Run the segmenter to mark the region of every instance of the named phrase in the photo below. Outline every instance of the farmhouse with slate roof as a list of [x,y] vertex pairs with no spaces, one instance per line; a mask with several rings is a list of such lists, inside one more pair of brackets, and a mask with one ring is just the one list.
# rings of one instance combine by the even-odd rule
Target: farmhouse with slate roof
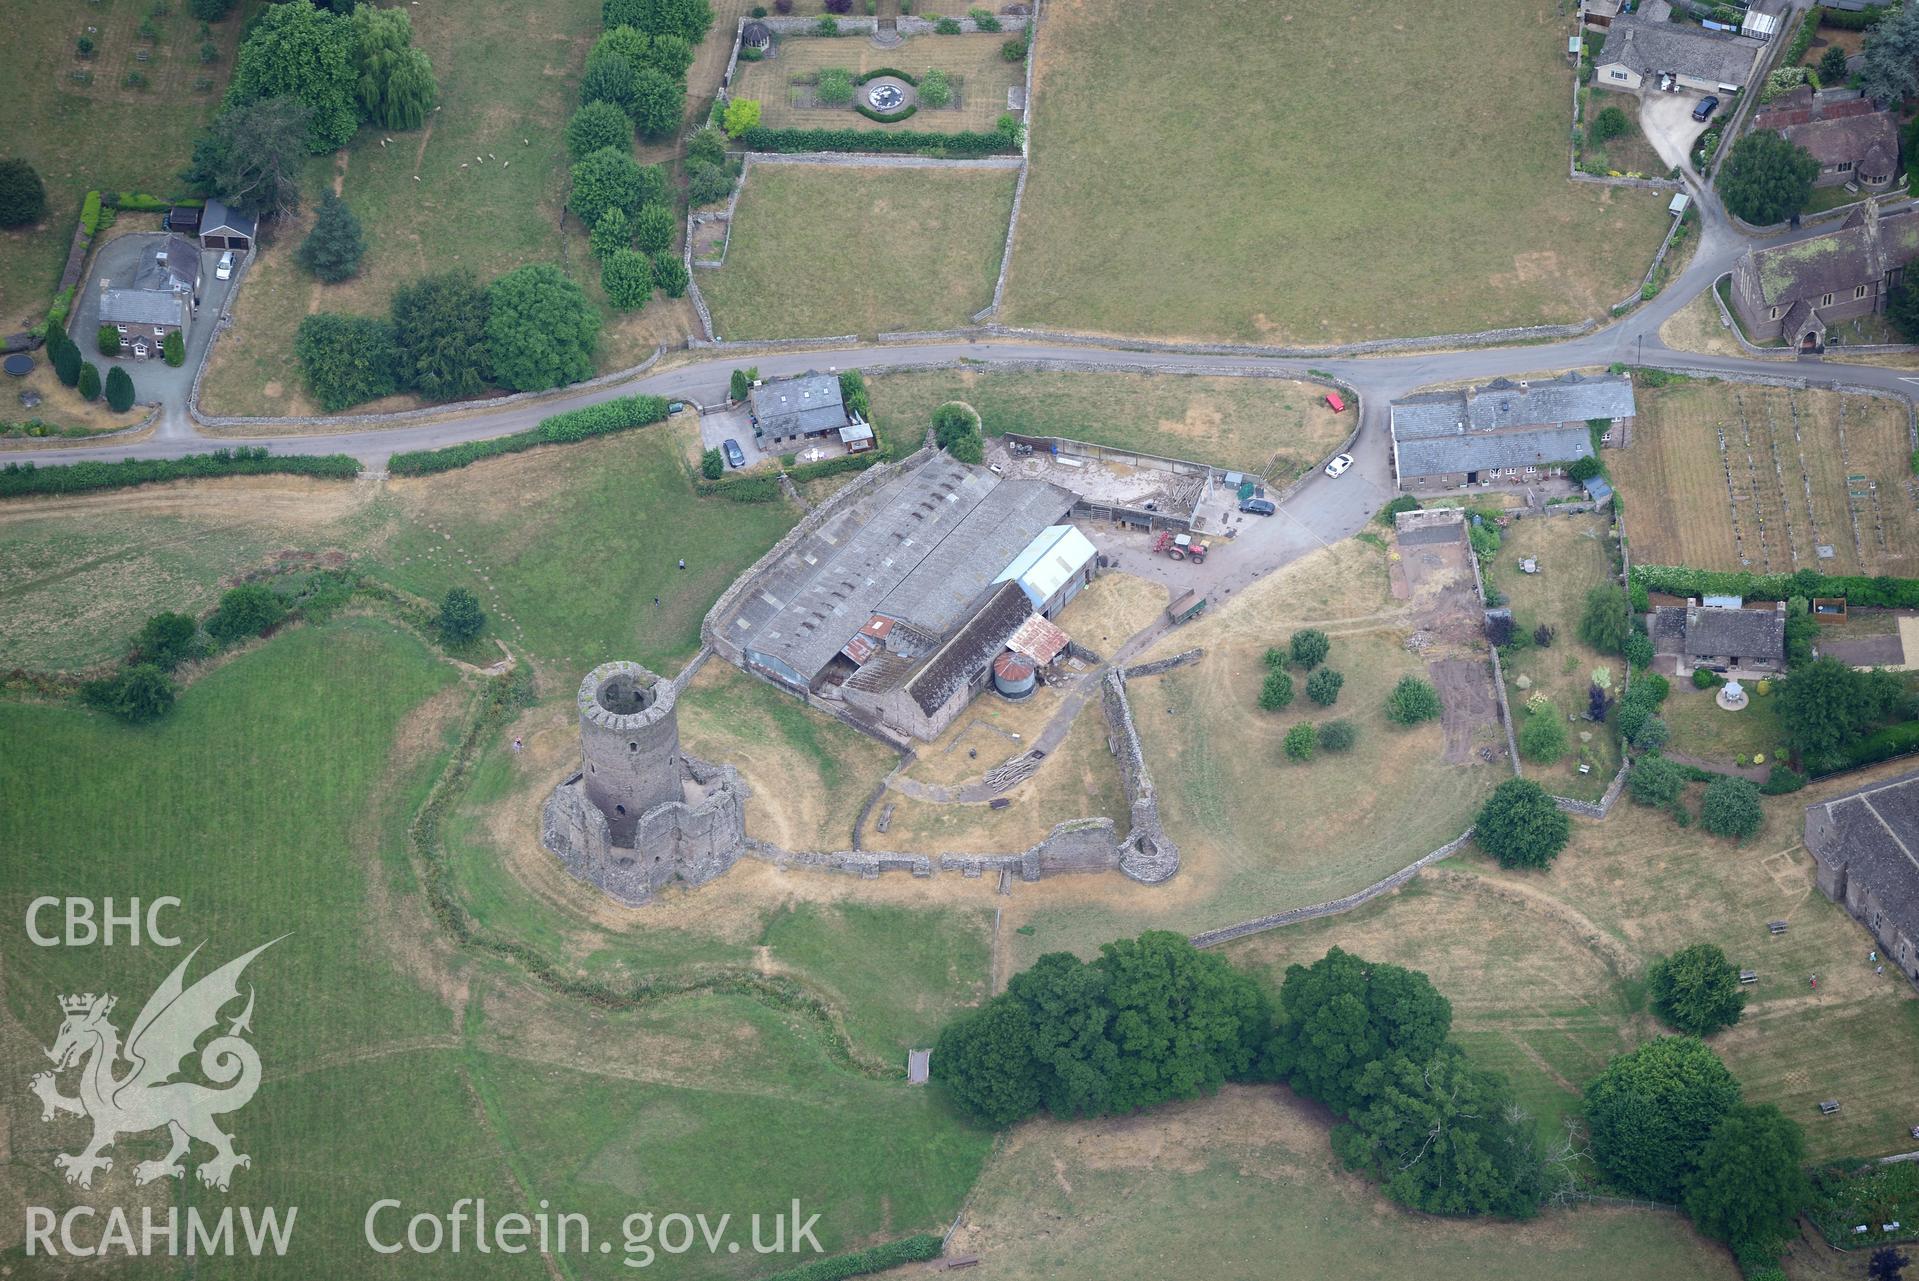
[[1880,110],[1858,91],[1846,90],[1836,94],[1816,93],[1808,86],[1799,86],[1758,113],[1751,124],[1754,131],[1773,130],[1810,153],[1821,164],[1816,186],[1830,186],[1853,182],[1869,190],[1881,190],[1891,185],[1898,172],[1899,150],[1898,126],[1892,113]]
[[831,435],[837,438],[853,422],[845,406],[838,378],[831,374],[810,373],[801,377],[768,382],[751,390],[750,403],[756,431],[770,447],[796,445],[810,439]]
[[158,355],[168,334],[180,332],[184,342],[200,301],[201,257],[198,245],[183,235],[169,235],[159,242],[153,254],[142,257],[132,278],[121,281],[101,280],[100,323],[115,326],[125,352],[137,360]]
[[1709,31],[1691,24],[1649,20],[1638,15],[1621,15],[1611,20],[1604,45],[1595,59],[1595,86],[1635,93],[1650,79],[1657,86],[1661,77],[1671,75],[1680,87],[1707,93],[1732,93],[1744,88],[1751,76],[1757,55],[1765,46],[1763,41],[1725,32]]
[[1703,605],[1695,601],[1685,606],[1663,606],[1655,609],[1651,632],[1656,655],[1672,659],[1673,674],[1684,678],[1700,667],[1738,678],[1758,678],[1777,674],[1786,670],[1785,602],[1775,602],[1772,607],[1757,609]]
[[1806,808],[1805,845],[1815,858],[1816,878],[1821,890],[1867,928],[1884,950],[1887,961],[1919,985],[1919,771],[1881,783]]
[[1853,211],[1838,230],[1797,242],[1745,252],[1732,271],[1732,301],[1749,336],[1757,342],[1778,338],[1803,350],[1821,350],[1829,324],[1883,310],[1887,294],[1898,284],[1908,263],[1919,254],[1919,219],[1909,211],[1882,217],[1877,202],[1868,201]]
[[1545,382],[1515,382],[1501,378],[1481,387],[1412,395],[1390,405],[1394,472],[1402,491],[1427,491],[1477,485],[1534,483],[1561,473],[1566,464],[1594,455],[1589,423],[1604,419],[1603,437],[1609,440],[1637,414],[1631,381],[1621,376],[1591,378],[1573,374]]

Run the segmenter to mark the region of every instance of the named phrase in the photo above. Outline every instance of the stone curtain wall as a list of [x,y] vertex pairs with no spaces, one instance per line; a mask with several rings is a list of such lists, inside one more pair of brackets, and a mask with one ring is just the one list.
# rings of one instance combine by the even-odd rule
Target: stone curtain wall
[[1455,854],[1471,840],[1473,830],[1469,827],[1460,836],[1428,853],[1399,871],[1353,894],[1317,904],[1300,907],[1194,935],[1189,939],[1195,947],[1208,947],[1311,919],[1344,913],[1407,883],[1425,867]]
[[1171,877],[1179,868],[1178,850],[1161,825],[1155,790],[1124,687],[1129,673],[1123,668],[1114,668],[1105,676],[1101,704],[1108,725],[1111,743],[1120,764],[1124,793],[1129,806],[1131,826],[1120,863],[1120,870],[1133,879],[1152,885]]

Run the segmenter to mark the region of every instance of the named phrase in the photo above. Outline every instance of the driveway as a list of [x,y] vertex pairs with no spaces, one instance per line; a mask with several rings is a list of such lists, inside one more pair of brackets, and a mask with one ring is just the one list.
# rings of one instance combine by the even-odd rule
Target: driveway
[[[1654,86],[1643,89],[1639,97],[1641,129],[1654,149],[1668,165],[1697,176],[1689,160],[1693,143],[1714,121],[1696,122],[1690,115],[1704,95],[1691,91],[1664,92]],[[1722,106],[1714,119],[1730,108]]]
[[98,351],[100,281],[118,282],[131,279],[142,259],[155,252],[168,237],[162,233],[132,233],[110,240],[95,253],[92,271],[76,298],[68,332],[85,357],[101,369],[103,377],[111,365],[124,366],[133,381],[138,402],[164,404],[160,435],[177,434],[168,429],[177,425],[179,435],[192,435],[184,409],[194,376],[204,358],[233,283],[214,279],[219,252],[201,252],[201,305],[189,329],[185,362],[178,368],[170,367],[157,356],[144,360],[102,357]]
[[744,405],[730,409],[718,408],[701,411],[700,416],[700,429],[703,448],[719,449],[728,438],[736,441],[745,456],[745,467],[750,468],[771,457],[762,451],[753,433],[748,411]]

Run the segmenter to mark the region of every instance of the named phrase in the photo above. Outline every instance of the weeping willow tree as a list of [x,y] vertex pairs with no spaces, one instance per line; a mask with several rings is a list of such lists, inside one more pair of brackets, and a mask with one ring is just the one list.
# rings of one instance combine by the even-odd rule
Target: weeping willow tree
[[357,43],[357,96],[362,112],[370,123],[386,129],[408,130],[420,127],[437,99],[437,86],[427,54],[411,45],[412,31],[410,17],[405,9],[363,6],[353,11],[352,22]]

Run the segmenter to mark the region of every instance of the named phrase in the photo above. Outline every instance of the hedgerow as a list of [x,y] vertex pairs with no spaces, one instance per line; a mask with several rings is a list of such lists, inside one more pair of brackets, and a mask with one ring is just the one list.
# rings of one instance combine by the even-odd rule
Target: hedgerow
[[279,474],[305,475],[326,479],[353,479],[363,470],[360,461],[346,455],[274,455],[263,447],[245,447],[171,459],[128,459],[115,462],[89,461],[65,465],[40,467],[32,463],[10,463],[0,468],[0,498],[39,494],[58,494],[127,487],[184,479],[242,475]]
[[748,151],[790,153],[821,151],[856,152],[918,152],[962,156],[1009,153],[1020,150],[1017,135],[1003,132],[973,132],[937,133],[921,131],[869,131],[853,129],[777,129],[756,125],[742,132],[738,138]]
[[667,415],[667,400],[654,396],[633,396],[611,400],[549,417],[530,430],[488,440],[469,442],[436,450],[414,451],[392,455],[388,465],[389,472],[398,475],[427,475],[458,469],[485,458],[523,451],[545,445],[572,443],[598,436],[620,432],[664,420]]
[[909,1263],[931,1260],[940,1255],[944,1244],[940,1236],[928,1233],[890,1242],[847,1254],[811,1261],[773,1275],[766,1281],[838,1281],[885,1270]]

